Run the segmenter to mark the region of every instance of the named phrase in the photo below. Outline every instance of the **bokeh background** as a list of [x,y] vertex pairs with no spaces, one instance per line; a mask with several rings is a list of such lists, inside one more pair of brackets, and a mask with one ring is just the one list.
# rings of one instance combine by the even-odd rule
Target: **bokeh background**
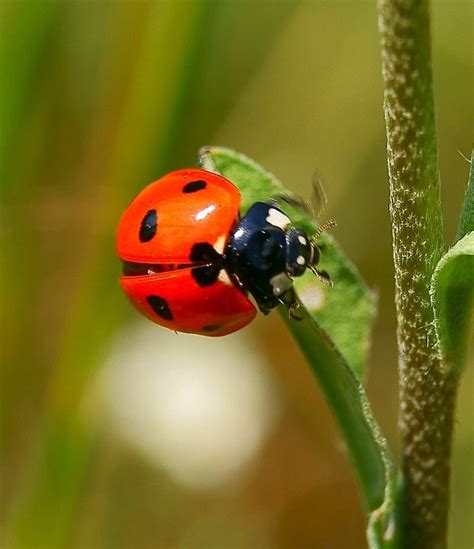
[[[129,1],[71,0],[61,2],[2,0],[0,25],[2,244],[1,515],[3,546],[23,548],[356,548],[365,547],[364,514],[343,445],[319,389],[276,312],[238,333],[219,340],[171,334],[138,317],[119,290],[117,279],[120,268],[114,252],[114,230],[121,212],[138,190],[167,171],[195,164],[198,147],[215,143],[243,151],[271,170],[292,190],[309,198],[313,171],[324,175],[328,204],[324,217],[339,220],[334,234],[379,296],[380,310],[374,330],[368,389],[376,415],[396,451],[397,392],[395,322],[376,7],[374,1],[212,0]],[[446,239],[452,242],[469,166],[458,151],[469,157],[473,137],[472,2],[433,2],[433,49]],[[455,436],[451,548],[473,547],[473,368],[468,369],[461,390]]]

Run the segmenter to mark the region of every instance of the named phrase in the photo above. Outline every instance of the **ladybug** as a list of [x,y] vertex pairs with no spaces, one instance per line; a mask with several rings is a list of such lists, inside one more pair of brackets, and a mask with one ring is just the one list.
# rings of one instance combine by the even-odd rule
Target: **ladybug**
[[[221,175],[199,169],[183,169],[168,174],[145,188],[132,202],[122,215],[117,231],[117,251],[124,267],[120,280],[122,288],[136,308],[153,321],[172,330],[210,336],[223,336],[244,327],[256,316],[255,302],[260,311],[266,314],[282,302],[287,306],[291,316],[296,318],[298,305],[293,289],[293,277],[302,275],[308,267],[324,281],[330,283],[328,275],[316,268],[319,258],[319,248],[302,229],[291,226],[291,219],[273,202],[256,202],[241,219],[240,214],[241,195],[236,186]],[[329,225],[320,227],[316,237]]]

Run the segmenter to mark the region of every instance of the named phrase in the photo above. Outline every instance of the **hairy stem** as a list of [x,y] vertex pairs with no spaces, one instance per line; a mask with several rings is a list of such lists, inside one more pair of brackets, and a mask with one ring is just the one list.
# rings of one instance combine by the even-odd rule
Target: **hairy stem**
[[400,380],[400,426],[402,442],[402,469],[405,486],[405,512],[404,547],[441,548],[446,546],[447,523],[449,496],[449,467],[456,384],[456,379],[443,375],[433,323],[433,314],[429,294],[430,280],[443,248],[441,212],[430,49],[429,0],[378,0],[384,86],[384,109],[386,126],[388,166],[390,183],[390,198],[396,290]]

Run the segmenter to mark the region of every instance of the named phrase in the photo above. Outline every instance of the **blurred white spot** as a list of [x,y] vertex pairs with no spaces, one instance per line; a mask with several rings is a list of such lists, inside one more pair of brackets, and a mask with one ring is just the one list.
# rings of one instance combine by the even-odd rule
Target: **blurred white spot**
[[306,238],[300,235],[298,237],[299,242],[303,245],[306,245],[307,243],[307,242]]
[[305,306],[309,311],[316,311],[320,310],[323,306],[325,301],[325,296],[324,292],[322,288],[313,283],[298,288],[298,295],[300,299]]
[[298,265],[304,265],[306,261],[304,257],[301,255],[298,256],[296,262],[297,260]]
[[278,416],[279,401],[269,375],[263,366],[264,358],[245,331],[219,339],[189,336],[161,330],[152,324],[143,322],[121,334],[111,351],[107,365],[100,376],[98,387],[103,413],[102,417],[118,436],[156,464],[162,465],[179,482],[189,487],[200,489],[212,488],[235,477],[256,455]]

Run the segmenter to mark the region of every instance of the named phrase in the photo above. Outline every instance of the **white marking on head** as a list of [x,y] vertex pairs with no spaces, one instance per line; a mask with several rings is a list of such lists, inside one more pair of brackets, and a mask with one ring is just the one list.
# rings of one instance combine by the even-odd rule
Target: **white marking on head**
[[223,254],[226,241],[226,237],[225,235],[221,235],[214,244],[213,247],[219,254]]
[[299,242],[303,245],[306,245],[307,243],[307,242],[306,238],[300,235],[298,237]]
[[300,265],[304,265],[306,262],[305,258],[301,255],[299,255],[296,260],[299,266]]
[[280,211],[274,208],[270,208],[267,216],[266,221],[270,224],[283,229],[290,223],[290,219],[286,215]]
[[212,204],[198,212],[195,216],[195,219],[199,221],[204,219],[211,213],[215,210],[216,206]]

